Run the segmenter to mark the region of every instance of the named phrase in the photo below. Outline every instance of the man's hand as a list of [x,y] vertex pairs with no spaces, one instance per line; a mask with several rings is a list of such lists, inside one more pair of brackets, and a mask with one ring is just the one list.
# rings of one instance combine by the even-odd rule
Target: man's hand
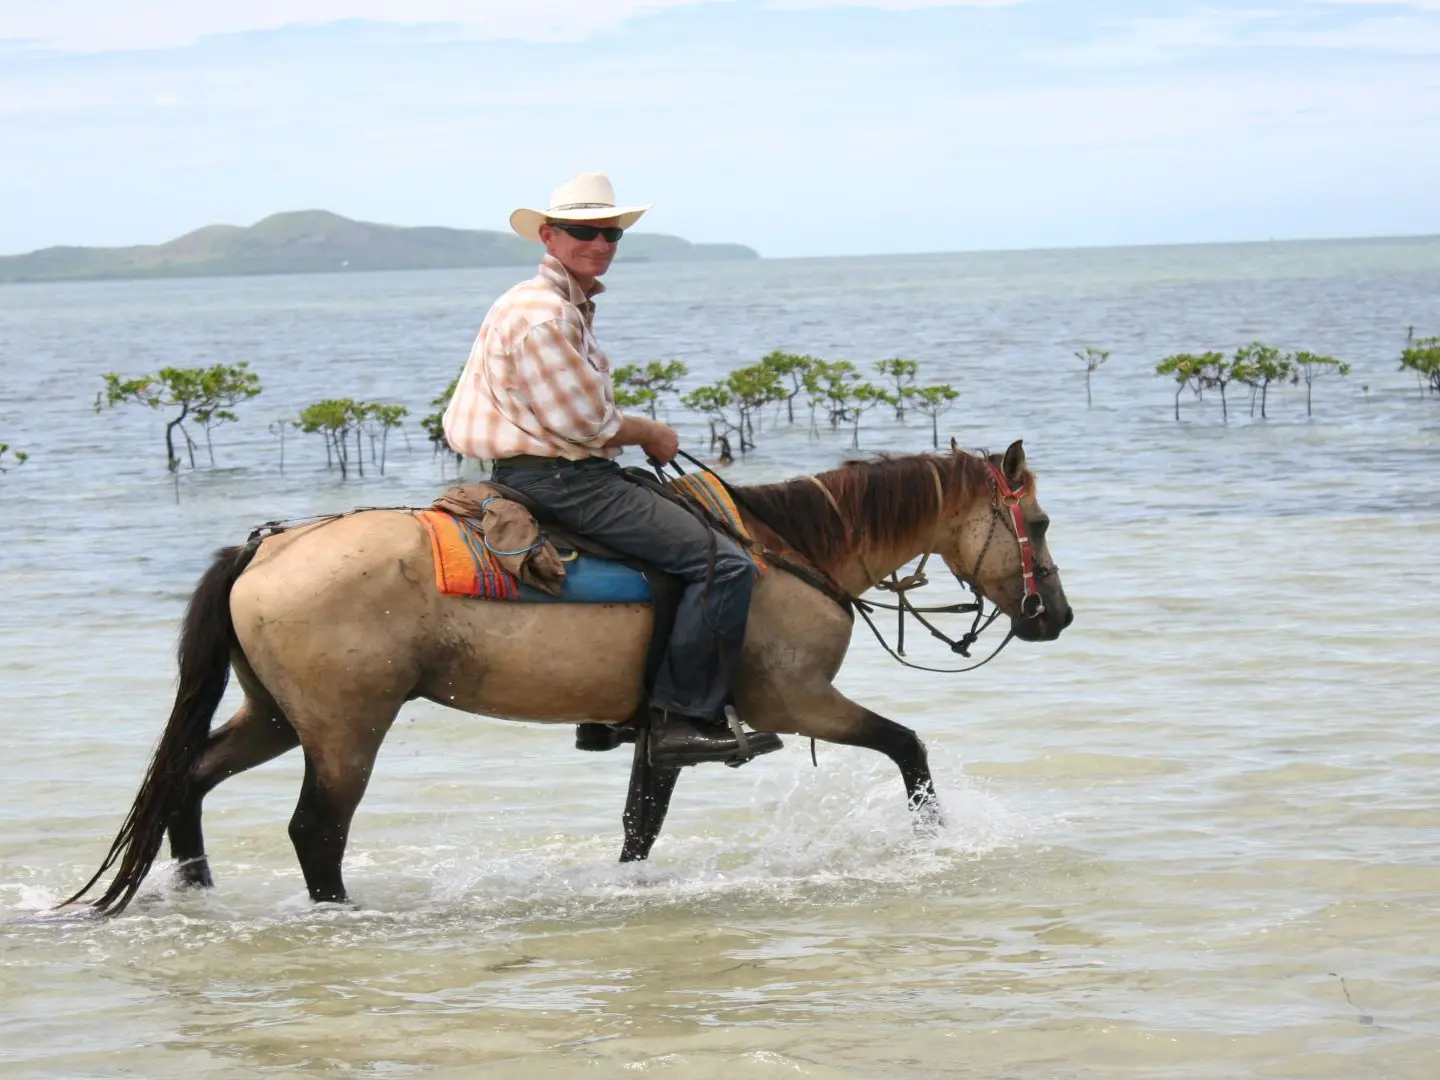
[[678,434],[668,425],[642,417],[623,416],[620,428],[606,445],[611,446],[639,445],[647,456],[660,464],[669,464],[677,456],[679,445]]
[[640,444],[642,449],[648,457],[662,465],[669,464],[677,455],[679,447],[678,434],[668,425],[652,421],[644,439]]

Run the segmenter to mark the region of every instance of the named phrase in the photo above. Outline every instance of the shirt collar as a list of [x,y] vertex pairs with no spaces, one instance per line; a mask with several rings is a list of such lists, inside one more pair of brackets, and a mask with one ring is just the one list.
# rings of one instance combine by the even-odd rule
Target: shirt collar
[[542,259],[539,268],[538,276],[577,307],[582,307],[595,296],[604,291],[604,284],[597,280],[589,295],[585,293],[560,261],[547,253]]

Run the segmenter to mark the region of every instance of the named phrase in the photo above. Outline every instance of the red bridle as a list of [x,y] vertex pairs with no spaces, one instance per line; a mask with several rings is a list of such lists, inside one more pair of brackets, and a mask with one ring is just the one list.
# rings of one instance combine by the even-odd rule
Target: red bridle
[[[1000,518],[1007,519],[1012,527],[1019,546],[1022,566],[1023,595],[1020,607],[1022,615],[1027,618],[1037,618],[1045,612],[1046,606],[1038,591],[1037,569],[1034,551],[1020,505],[1021,495],[1011,488],[1002,469],[987,460],[986,464],[990,472],[994,491],[993,511]],[[1008,516],[1001,512],[1002,505],[1010,510]],[[980,568],[978,559],[976,566],[977,581]]]

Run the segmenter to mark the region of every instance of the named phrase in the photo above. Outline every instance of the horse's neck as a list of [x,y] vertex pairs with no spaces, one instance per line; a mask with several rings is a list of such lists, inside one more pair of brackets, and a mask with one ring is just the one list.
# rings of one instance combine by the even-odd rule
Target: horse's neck
[[859,596],[898,569],[931,549],[937,524],[930,519],[916,527],[912,535],[897,544],[878,549],[862,547],[852,551],[832,569],[835,578],[850,595]]

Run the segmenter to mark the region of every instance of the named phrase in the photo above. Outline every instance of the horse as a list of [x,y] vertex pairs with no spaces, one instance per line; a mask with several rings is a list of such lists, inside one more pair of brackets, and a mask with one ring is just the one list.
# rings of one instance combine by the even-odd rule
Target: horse
[[[220,782],[300,746],[305,773],[288,829],[310,897],[316,902],[348,902],[341,866],[350,827],[383,740],[405,702],[419,698],[490,717],[531,722],[628,724],[641,704],[652,608],[644,604],[561,605],[490,602],[441,595],[435,588],[431,550],[423,527],[409,511],[375,509],[316,522],[218,551],[187,604],[178,649],[179,682],[171,714],[128,814],[97,874],[64,904],[80,901],[117,862],[115,876],[90,906],[97,915],[116,915],[130,903],[156,859],[166,835],[182,886],[213,885],[202,833],[202,801]],[[1009,618],[1011,634],[1026,641],[1053,641],[1074,618],[1046,542],[1047,521],[1020,441],[998,456],[952,451],[854,461],[817,475],[730,489],[760,550],[801,562],[819,575],[791,574],[774,564],[757,582],[732,695],[740,717],[756,731],[792,734],[879,751],[897,764],[916,819],[941,820],[924,745],[914,731],[845,697],[832,684],[850,643],[854,615],[850,602],[917,557],[931,553]],[[679,771],[671,768],[642,793],[653,812],[626,815],[623,860],[648,857]],[[210,730],[232,669],[245,695],[228,722]]]

